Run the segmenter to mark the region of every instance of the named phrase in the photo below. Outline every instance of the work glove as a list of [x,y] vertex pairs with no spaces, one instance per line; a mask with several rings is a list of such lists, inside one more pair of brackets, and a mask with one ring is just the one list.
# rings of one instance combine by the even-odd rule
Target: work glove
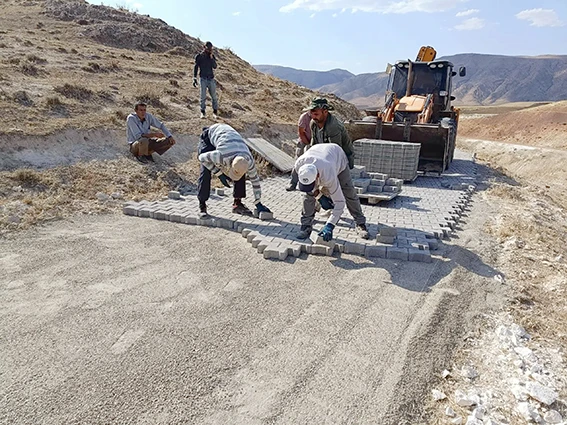
[[333,238],[333,231],[334,227],[336,226],[330,223],[327,223],[323,228],[317,235],[322,237],[324,241],[328,242],[329,241]]
[[353,169],[354,167],[354,155],[351,154],[351,155],[347,157],[348,159],[348,163],[349,169]]
[[270,213],[271,211],[268,207],[264,206],[261,202],[258,202],[256,205],[256,210],[258,213],[258,214],[262,212]]
[[193,78],[193,87],[197,88],[196,87],[198,86],[197,82],[197,78]]
[[218,177],[221,182],[225,187],[229,188],[231,187],[230,182],[232,182],[232,180],[227,176],[223,173],[223,174],[218,175]]
[[334,204],[330,198],[324,195],[322,195],[318,200],[321,206],[324,210],[331,210],[334,208]]

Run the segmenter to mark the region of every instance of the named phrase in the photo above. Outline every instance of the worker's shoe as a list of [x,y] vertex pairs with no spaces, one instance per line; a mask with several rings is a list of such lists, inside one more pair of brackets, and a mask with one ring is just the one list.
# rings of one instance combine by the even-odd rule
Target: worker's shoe
[[306,239],[310,237],[312,231],[312,227],[310,226],[301,226],[301,230],[300,231],[296,236],[296,238],[302,240]]
[[251,210],[246,207],[240,200],[235,200],[233,205],[232,208],[232,212],[237,214],[251,216],[253,215]]
[[359,236],[363,239],[369,239],[369,233],[365,224],[358,224],[360,225],[356,225],[356,230]]
[[201,120],[202,119],[206,118],[205,112],[203,111],[201,111],[200,116]]
[[139,161],[141,163],[146,164],[148,161],[146,157],[147,156],[139,155],[141,156],[136,156],[137,161]]
[[289,184],[291,185],[287,186],[285,190],[289,192],[297,190],[296,189],[296,185],[294,184]]
[[219,111],[215,110],[213,112],[213,119],[217,120],[218,118],[218,112]]
[[144,156],[147,161],[151,162],[155,162],[155,161],[152,155],[150,154],[148,155],[146,155]]
[[199,207],[199,216],[200,218],[204,218],[208,216],[207,207],[205,203],[206,202],[200,202]]

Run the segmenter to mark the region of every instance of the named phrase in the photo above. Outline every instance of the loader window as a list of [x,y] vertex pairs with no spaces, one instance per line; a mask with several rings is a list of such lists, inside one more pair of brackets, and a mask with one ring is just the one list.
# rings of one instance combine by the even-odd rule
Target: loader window
[[423,95],[427,95],[432,93],[439,94],[439,92],[446,89],[445,85],[446,81],[446,68],[431,68],[428,66],[417,66],[413,68],[414,74],[412,89],[412,94]]
[[395,67],[391,76],[392,80],[391,89],[395,93],[397,98],[399,99],[404,96],[405,96],[407,87],[407,81],[409,69],[404,67]]

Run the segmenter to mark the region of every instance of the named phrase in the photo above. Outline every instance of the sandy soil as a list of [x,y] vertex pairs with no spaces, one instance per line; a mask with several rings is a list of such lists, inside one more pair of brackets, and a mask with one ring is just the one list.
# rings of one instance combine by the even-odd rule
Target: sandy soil
[[262,424],[364,423],[413,424],[425,417],[422,404],[434,376],[448,365],[470,320],[483,311],[501,307],[506,289],[496,282],[492,242],[479,234],[485,215],[474,212],[459,242],[442,246],[443,259],[431,264],[367,260],[346,255],[337,258],[309,257],[286,262],[269,262],[253,252],[239,235],[220,229],[210,229],[114,215],[75,218],[13,234],[3,241],[0,257],[0,375],[2,379],[0,422],[18,424],[41,423]]

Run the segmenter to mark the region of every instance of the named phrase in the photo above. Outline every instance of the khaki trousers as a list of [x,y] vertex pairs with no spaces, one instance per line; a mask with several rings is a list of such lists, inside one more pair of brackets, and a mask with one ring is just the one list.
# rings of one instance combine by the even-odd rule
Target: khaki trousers
[[137,156],[141,156],[150,155],[155,152],[162,156],[167,150],[173,145],[169,139],[165,138],[141,138],[135,142],[130,145],[130,151],[133,155]]

